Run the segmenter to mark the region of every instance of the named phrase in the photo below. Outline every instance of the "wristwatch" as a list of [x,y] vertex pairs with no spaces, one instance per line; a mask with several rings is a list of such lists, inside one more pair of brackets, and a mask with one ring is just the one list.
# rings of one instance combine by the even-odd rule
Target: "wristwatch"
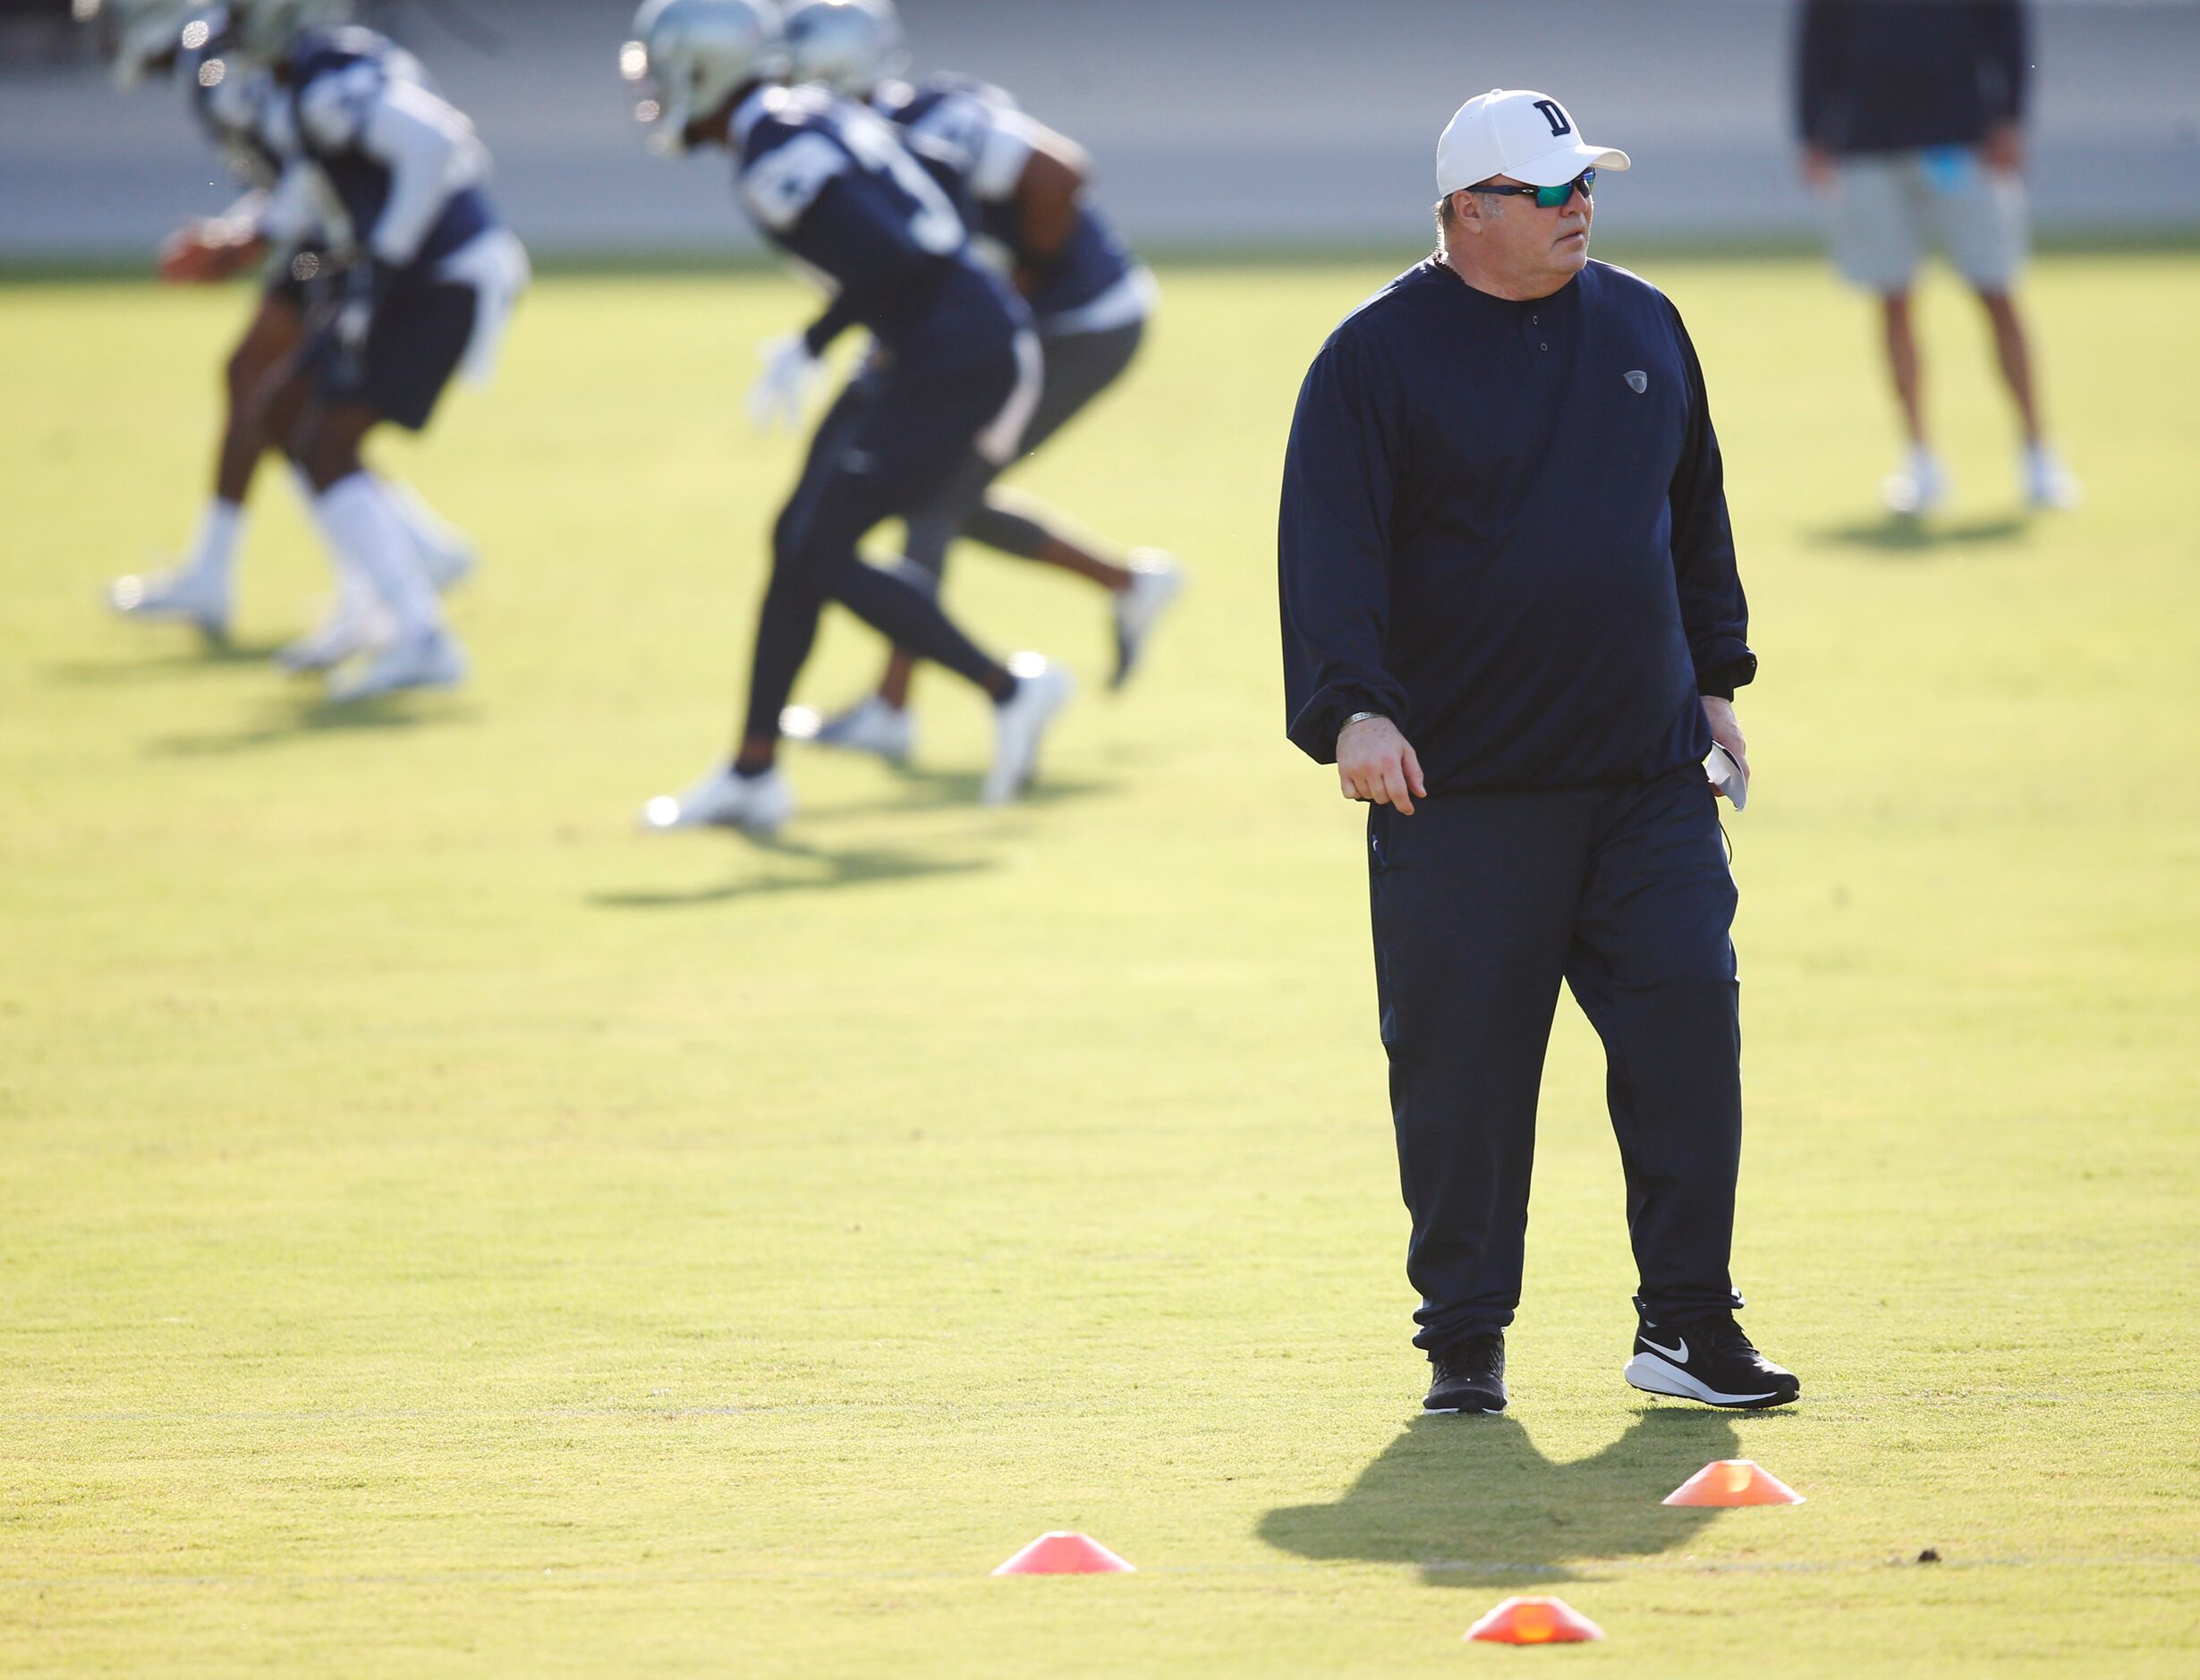
[[1349,715],[1338,726],[1338,734],[1339,740],[1345,730],[1360,722],[1385,717],[1384,714],[1368,710],[1361,710]]

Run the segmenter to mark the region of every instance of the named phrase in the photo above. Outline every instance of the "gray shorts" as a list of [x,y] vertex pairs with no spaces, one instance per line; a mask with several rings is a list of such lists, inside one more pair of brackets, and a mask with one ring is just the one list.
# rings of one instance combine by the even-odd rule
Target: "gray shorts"
[[1838,160],[1838,185],[1831,204],[1831,236],[1835,262],[1850,283],[1884,295],[1908,290],[1928,247],[1938,248],[1969,284],[1983,293],[2007,292],[2013,285],[2027,250],[2027,217],[2021,180],[1990,169],[1967,148],[1939,148],[1930,151],[1861,155]]

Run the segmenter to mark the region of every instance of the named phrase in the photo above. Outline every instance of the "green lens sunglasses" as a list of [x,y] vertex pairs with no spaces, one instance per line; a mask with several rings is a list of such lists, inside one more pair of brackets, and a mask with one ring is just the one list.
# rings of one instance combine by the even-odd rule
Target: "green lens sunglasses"
[[1470,186],[1465,191],[1487,195],[1533,197],[1538,208],[1555,208],[1567,204],[1577,189],[1585,199],[1593,196],[1597,170],[1593,167],[1584,171],[1571,181],[1553,186],[1538,187],[1510,184],[1483,184]]

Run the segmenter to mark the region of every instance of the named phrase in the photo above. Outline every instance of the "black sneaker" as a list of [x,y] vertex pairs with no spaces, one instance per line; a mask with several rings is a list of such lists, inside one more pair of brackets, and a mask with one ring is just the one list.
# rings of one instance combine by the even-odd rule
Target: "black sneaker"
[[1729,1311],[1686,1324],[1660,1325],[1641,1318],[1631,1357],[1624,1370],[1625,1381],[1640,1390],[1731,1408],[1763,1408],[1792,1403],[1799,1395],[1799,1381],[1792,1373],[1763,1357]]
[[1433,1379],[1423,1404],[1424,1413],[1491,1413],[1502,1412],[1508,1402],[1504,1379],[1505,1358],[1503,1332],[1495,1331],[1474,1336],[1430,1354]]

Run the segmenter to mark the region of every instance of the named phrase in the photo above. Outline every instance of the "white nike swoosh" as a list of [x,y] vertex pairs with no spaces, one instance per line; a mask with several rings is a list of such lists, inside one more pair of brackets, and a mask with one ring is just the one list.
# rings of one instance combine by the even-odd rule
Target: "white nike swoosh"
[[1686,1364],[1688,1358],[1688,1345],[1684,1338],[1678,1339],[1678,1348],[1666,1348],[1645,1336],[1642,1338],[1644,1346],[1681,1364]]

